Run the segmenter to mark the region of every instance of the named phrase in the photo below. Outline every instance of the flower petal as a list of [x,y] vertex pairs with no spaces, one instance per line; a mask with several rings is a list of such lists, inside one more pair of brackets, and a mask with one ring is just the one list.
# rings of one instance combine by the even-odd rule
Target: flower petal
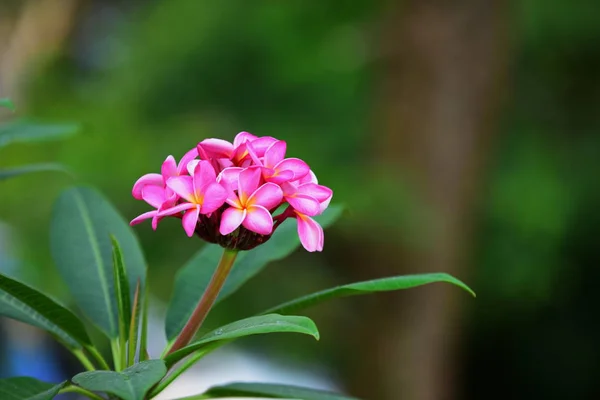
[[209,214],[213,212],[222,206],[225,202],[228,196],[227,190],[220,184],[215,182],[207,186],[202,194],[203,196],[203,200],[201,210],[201,214]]
[[234,148],[238,148],[243,143],[257,139],[257,136],[254,135],[248,132],[242,131],[235,136],[233,144]]
[[179,175],[183,174],[187,169],[188,171],[188,164],[197,157],[198,157],[198,153],[197,146],[189,151],[185,154],[184,155],[180,161],[177,168],[177,174]]
[[317,201],[322,202],[332,198],[334,192],[329,188],[325,186],[312,183],[307,183],[298,186],[297,191],[300,194],[308,195],[316,199]]
[[194,193],[199,197],[204,188],[209,185],[216,182],[216,173],[213,167],[209,161],[202,160],[195,169],[193,177],[194,181]]
[[182,224],[185,231],[188,237],[193,237],[198,221],[200,210],[200,206],[196,205],[194,208],[187,210],[182,219]]
[[232,232],[236,230],[242,223],[246,216],[246,210],[231,207],[225,210],[221,217],[220,229],[219,230],[222,235],[227,235]]
[[238,179],[238,196],[242,204],[245,204],[248,199],[253,192],[257,189],[260,181],[261,175],[261,169],[258,167],[251,167],[244,170],[239,174]]
[[152,185],[147,185],[142,190],[142,199],[152,206],[158,209],[166,200],[165,189],[161,187]]
[[281,161],[273,167],[277,171],[281,171],[288,170],[294,172],[294,180],[298,180],[302,178],[308,174],[311,168],[303,160],[296,158],[289,158]]
[[297,224],[299,237],[302,244],[305,249],[310,252],[318,251],[322,251],[324,242],[324,235],[322,227],[318,223],[308,216],[296,212],[297,216]]
[[198,152],[201,159],[206,160],[213,158],[225,158],[229,159],[232,155],[234,150],[234,145],[226,140],[211,138],[204,140],[197,145]]
[[273,137],[267,136],[263,137],[260,137],[255,139],[250,142],[252,146],[253,149],[258,157],[264,157],[266,150],[274,143],[278,141],[278,140]]
[[183,203],[172,207],[163,209],[158,211],[157,216],[160,217],[179,214],[183,211],[196,207],[196,204],[192,203]]
[[162,175],[155,173],[149,173],[151,174],[146,174],[139,178],[135,183],[132,189],[132,196],[138,200],[142,200],[142,190],[145,186],[149,185],[153,185],[161,187],[165,186],[164,185],[164,181]]
[[316,176],[312,170],[310,170],[308,174],[299,180],[299,184],[309,183],[313,183],[318,184],[318,180]]
[[273,219],[271,214],[266,208],[259,205],[253,205],[248,207],[246,216],[243,221],[242,225],[249,230],[262,235],[268,235],[272,233],[273,225]]
[[[272,168],[284,159],[287,147],[287,145],[285,141],[280,140],[273,143],[269,146],[265,152],[264,159],[264,166],[269,167],[267,168]],[[257,151],[254,147],[254,142],[252,145],[254,150]]]
[[193,181],[192,177],[188,176],[179,176],[170,178],[167,182],[167,186],[176,193],[176,194],[190,202],[195,202],[196,200],[194,192]]
[[146,212],[133,219],[130,223],[130,227],[131,226],[138,224],[147,219],[152,218],[157,215],[157,210],[153,210],[153,211]]
[[314,216],[320,214],[321,210],[319,202],[314,198],[310,196],[301,194],[296,194],[291,196],[286,197],[286,199],[291,206],[297,211],[308,216]]
[[194,172],[197,166],[200,162],[202,160],[195,159],[193,160],[192,160],[188,163],[186,168],[189,175],[192,176],[194,175]]
[[294,178],[294,172],[287,170],[282,171],[278,171],[270,169],[263,169],[263,171],[267,170],[266,174],[263,173],[266,181],[274,183],[280,185],[286,182],[292,181]]
[[237,189],[237,184],[239,175],[243,168],[237,167],[230,167],[222,170],[219,174],[217,178],[217,182],[227,184],[236,189]]
[[177,164],[175,158],[171,155],[169,155],[163,163],[161,167],[161,174],[165,182],[169,178],[178,175],[177,170]]
[[247,202],[248,206],[257,205],[262,206],[268,210],[278,206],[281,202],[283,198],[283,193],[281,188],[277,185],[273,183],[265,183],[254,192],[250,197]]

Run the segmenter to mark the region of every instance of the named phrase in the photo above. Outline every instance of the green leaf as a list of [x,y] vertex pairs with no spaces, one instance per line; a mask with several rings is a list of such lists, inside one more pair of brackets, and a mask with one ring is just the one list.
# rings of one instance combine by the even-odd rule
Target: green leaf
[[167,369],[163,360],[150,360],[139,363],[120,372],[108,371],[90,371],[79,374],[72,378],[72,382],[85,389],[96,392],[102,392],[117,396],[123,400],[143,400],[150,389],[165,376]]
[[130,322],[131,322],[131,302],[129,290],[130,286],[125,268],[122,251],[118,241],[113,235],[110,235],[113,251],[113,274],[119,317],[119,327],[121,339],[125,341],[128,334]]
[[129,293],[132,297],[135,292],[135,283],[139,280],[145,287],[146,266],[140,246],[131,229],[114,208],[101,194],[90,188],[76,187],[64,191],[55,204],[51,225],[50,237],[52,254],[58,269],[78,304],[87,317],[103,332],[110,338],[117,338],[119,334],[118,327],[119,319],[113,275],[111,233],[115,236],[121,245],[128,276],[130,278]]
[[203,348],[207,344],[220,341],[226,341],[252,335],[271,333],[280,333],[287,332],[300,333],[310,335],[319,340],[319,333],[317,327],[311,319],[303,316],[284,316],[276,314],[268,314],[270,315],[257,316],[248,318],[231,323],[215,330],[203,336],[189,345],[169,355],[165,360],[166,364],[170,367],[183,358],[192,353]]
[[65,167],[59,164],[55,163],[41,163],[35,164],[26,165],[10,168],[0,170],[0,181],[26,174],[37,172],[46,172],[50,171],[63,172],[72,175],[70,171]]
[[45,295],[22,283],[0,274],[0,315],[15,319],[47,331],[71,349],[79,349],[91,343],[82,322],[70,311]]
[[79,126],[72,124],[46,124],[24,121],[18,121],[0,126],[0,148],[16,142],[40,142],[61,139],[72,136],[79,130]]
[[[204,292],[209,282],[222,253],[222,248],[216,245],[206,245],[178,272],[172,299],[167,312],[166,323],[166,332],[168,340],[173,340],[182,329],[192,313],[198,301],[200,294]],[[253,250],[238,253],[236,262],[219,295],[217,302],[221,301],[233,293],[246,282],[260,272],[270,262],[284,258],[298,248],[300,244],[295,221],[289,220],[281,225],[270,240]],[[315,218],[324,228],[332,224],[341,215],[342,207],[333,205],[327,209],[323,215]]]
[[4,98],[0,98],[0,107],[8,108],[9,109],[14,111],[15,109],[14,105],[10,99]]
[[138,345],[140,314],[142,307],[140,282],[138,281],[135,292],[133,301],[131,317],[129,327],[128,350],[128,366],[134,365],[135,361],[135,357]]
[[345,396],[331,392],[302,387],[267,383],[257,383],[238,382],[210,388],[205,394],[205,398],[242,397],[260,397],[288,399],[307,400],[358,400],[357,398]]
[[278,313],[287,314],[319,304],[334,298],[368,294],[378,292],[392,291],[411,288],[437,282],[445,282],[453,284],[461,288],[475,296],[475,294],[469,287],[459,280],[445,273],[432,273],[426,274],[398,276],[378,279],[354,283],[336,287],[311,294],[295,299],[272,308],[261,314],[274,313]]
[[0,398],[3,400],[52,400],[56,396],[57,396],[61,388],[65,386],[66,382],[56,384],[43,382],[33,378],[27,377],[13,377],[15,378],[0,379]]

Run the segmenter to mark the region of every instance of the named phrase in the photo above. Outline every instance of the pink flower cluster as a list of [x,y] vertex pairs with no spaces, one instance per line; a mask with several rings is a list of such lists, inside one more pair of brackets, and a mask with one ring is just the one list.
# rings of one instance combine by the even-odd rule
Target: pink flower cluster
[[332,190],[319,184],[315,175],[304,161],[297,158],[286,158],[286,142],[270,137],[258,137],[246,132],[241,132],[235,138],[233,143],[219,139],[206,139],[184,155],[178,164],[171,155],[163,162],[160,174],[152,173],[141,176],[134,185],[132,192],[134,198],[145,201],[155,209],[139,216],[131,221],[132,225],[151,218],[153,230],[162,218],[169,216],[181,218],[183,227],[188,236],[196,234],[205,240],[229,248],[244,250],[253,248],[269,239],[276,228],[287,218],[296,218],[301,243],[307,251],[322,251],[324,241],[323,228],[311,217],[321,214],[328,206],[333,194]]

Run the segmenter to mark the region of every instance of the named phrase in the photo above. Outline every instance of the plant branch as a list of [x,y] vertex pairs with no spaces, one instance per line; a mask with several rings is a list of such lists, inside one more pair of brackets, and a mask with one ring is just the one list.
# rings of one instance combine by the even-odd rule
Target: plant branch
[[231,270],[237,255],[237,250],[224,249],[223,254],[215,271],[207,287],[194,311],[166,355],[168,355],[184,347],[189,344],[198,331],[213,305]]
[[71,385],[64,388],[59,391],[59,394],[68,393],[77,393],[85,396],[93,400],[105,400],[104,398],[92,392],[80,387],[72,385]]

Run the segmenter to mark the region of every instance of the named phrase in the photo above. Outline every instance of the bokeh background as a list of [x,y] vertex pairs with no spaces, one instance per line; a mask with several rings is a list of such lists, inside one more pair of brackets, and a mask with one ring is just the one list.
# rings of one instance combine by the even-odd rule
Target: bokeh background
[[[246,339],[239,350],[263,358],[255,363],[224,356],[225,370],[254,371],[267,362],[265,381],[282,370],[308,372],[320,383],[368,400],[597,399],[600,395],[600,321],[598,313],[600,194],[600,6],[596,0],[489,0],[322,1],[84,0],[1,0],[0,5],[0,97],[11,97],[18,106],[17,114],[1,113],[3,121],[24,117],[38,121],[80,124],[80,134],[61,142],[9,146],[0,153],[0,167],[39,161],[60,161],[76,173],[75,181],[99,187],[128,220],[147,209],[129,195],[133,182],[144,173],[157,171],[168,153],[178,157],[205,137],[231,138],[241,130],[287,140],[290,154],[305,159],[347,208],[343,220],[326,232],[325,252],[317,255],[299,251],[287,260],[272,265],[213,313],[213,322],[244,316],[280,301],[337,284],[403,273],[447,271],[468,283],[479,294],[475,300],[454,287],[438,284],[406,292],[340,300],[309,311],[321,329],[321,342],[286,335]],[[48,251],[48,228],[53,200],[74,178],[55,173],[42,173],[0,182],[0,269],[69,302],[69,298],[56,273]],[[75,369],[72,359],[37,332],[2,320],[0,375],[30,374],[57,381]],[[135,228],[146,250],[157,311],[168,302],[175,272],[202,244],[186,237],[177,221],[164,221],[155,233],[147,223]]]

